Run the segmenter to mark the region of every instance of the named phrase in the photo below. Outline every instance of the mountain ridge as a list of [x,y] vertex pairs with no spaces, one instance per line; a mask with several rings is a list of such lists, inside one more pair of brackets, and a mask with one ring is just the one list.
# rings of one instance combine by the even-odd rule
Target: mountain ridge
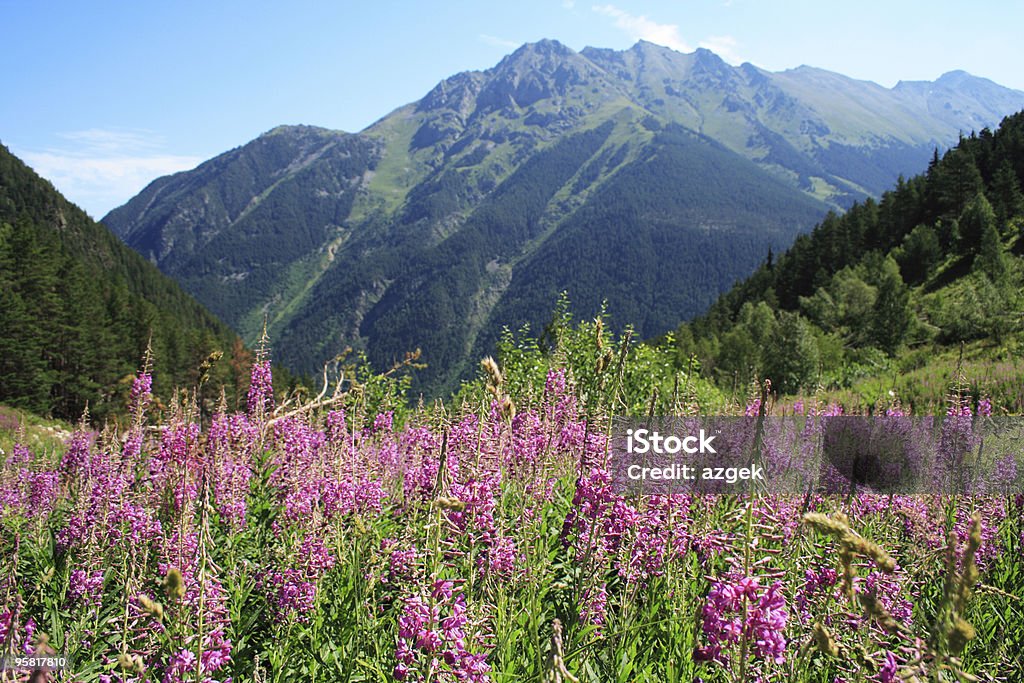
[[[251,340],[267,317],[288,365],[309,371],[347,345],[365,348],[379,366],[419,344],[414,327],[429,321],[421,292],[430,290],[443,302],[436,317],[452,326],[469,316],[471,328],[425,346],[424,386],[452,386],[456,375],[437,366],[456,367],[479,349],[475,338],[492,340],[504,324],[541,326],[560,290],[578,288],[580,264],[568,255],[541,256],[581,210],[591,217],[583,243],[615,233],[612,215],[647,217],[626,220],[644,240],[689,239],[693,226],[718,225],[714,238],[745,246],[689,284],[676,277],[670,284],[680,319],[698,314],[714,295],[755,268],[769,248],[783,248],[827,212],[883,191],[902,173],[923,169],[935,148],[953,143],[959,131],[946,120],[980,121],[1011,101],[1024,108],[1024,94],[973,80],[974,100],[960,100],[949,87],[888,89],[821,70],[772,73],[748,64],[733,68],[708,49],[680,53],[642,41],[624,51],[588,47],[577,53],[555,40],[523,45],[487,70],[461,72],[442,80],[421,99],[398,108],[356,134],[308,126],[280,126],[183,174],[157,180],[103,222]],[[771,187],[783,207],[766,222],[753,213],[721,214],[715,187],[734,183],[765,199],[760,188]],[[691,164],[710,163],[718,175],[685,185],[698,199],[685,212],[653,169],[685,180]],[[640,332],[657,335],[669,325],[651,298],[624,293],[622,319],[651,320]],[[635,197],[619,196],[617,206],[596,198],[621,174],[645,178]],[[523,281],[530,262],[547,262],[552,270],[542,289]],[[509,308],[502,300],[535,302],[512,321],[494,317]],[[599,293],[612,284],[618,256],[612,253],[605,277],[591,282]],[[645,252],[649,268],[661,262],[656,248]],[[580,149],[556,148],[567,139],[576,139]],[[465,240],[465,254],[445,251]],[[642,187],[659,187],[659,196],[647,196]],[[927,115],[928,107],[941,107],[940,116]],[[520,196],[520,206],[500,197]],[[822,95],[824,86],[843,97]]]

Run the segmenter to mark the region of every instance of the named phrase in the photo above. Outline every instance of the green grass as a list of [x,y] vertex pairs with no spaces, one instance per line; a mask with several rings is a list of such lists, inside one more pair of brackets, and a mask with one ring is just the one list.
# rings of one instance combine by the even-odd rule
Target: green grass
[[[27,411],[0,404],[0,450],[9,455],[15,443],[20,443],[38,454],[50,454],[62,452],[65,440],[71,435],[73,427],[64,421],[41,418]],[[0,454],[0,458],[7,457]]]

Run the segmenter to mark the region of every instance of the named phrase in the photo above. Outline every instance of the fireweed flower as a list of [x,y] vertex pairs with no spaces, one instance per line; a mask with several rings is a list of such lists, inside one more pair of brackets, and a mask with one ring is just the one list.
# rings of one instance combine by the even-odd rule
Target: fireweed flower
[[472,653],[472,645],[481,639],[471,640],[467,634],[469,623],[466,601],[460,586],[449,580],[435,580],[430,586],[429,594],[419,592],[404,598],[401,614],[398,619],[398,641],[395,652],[397,663],[393,671],[396,680],[422,680],[428,673],[432,679],[446,681],[468,681],[472,683],[483,683],[489,680],[490,667],[486,662],[486,653]]
[[260,417],[272,411],[274,406],[272,370],[270,360],[262,360],[254,363],[251,372],[250,385],[247,396],[247,402],[248,414],[250,418]]
[[140,421],[151,400],[152,377],[147,371],[142,371],[135,378],[130,392],[129,403],[129,412]]
[[1005,499],[993,497],[980,498],[976,509],[966,504],[961,506],[957,511],[954,526],[959,548],[963,548],[967,542],[975,509],[980,513],[982,521],[981,528],[981,535],[982,543],[980,549],[976,552],[975,561],[979,569],[983,571],[1000,556],[1002,548],[999,535],[1000,524],[1006,516]]
[[416,565],[419,554],[415,546],[404,548],[395,547],[398,543],[398,539],[384,539],[381,543],[381,550],[389,553],[388,570],[386,575],[381,578],[382,583],[394,585],[399,585],[414,578],[416,571]]
[[310,613],[315,609],[318,584],[325,574],[335,566],[336,559],[319,537],[309,532],[301,541],[297,550],[298,564],[268,573],[264,581],[264,589],[268,591],[268,598],[279,620],[284,621],[294,617],[297,621],[308,622]]
[[59,471],[63,480],[70,483],[84,480],[88,478],[91,459],[90,451],[95,438],[95,433],[80,430],[76,430],[68,441],[67,446],[59,467]]
[[881,665],[877,674],[872,680],[882,683],[895,683],[900,680],[898,673],[898,662],[894,654],[887,650],[881,657]]
[[877,571],[871,573],[863,580],[863,584],[857,586],[858,593],[862,591],[876,598],[881,605],[898,621],[907,626],[912,625],[913,603],[903,596],[903,585],[906,580],[905,571],[897,564],[893,573],[888,573]]
[[247,497],[249,484],[253,471],[253,452],[259,436],[259,429],[242,414],[226,415],[222,413],[215,416],[207,434],[208,458],[212,461],[213,501],[220,515],[234,530],[246,527]]
[[394,413],[393,411],[386,411],[376,415],[373,425],[372,432],[376,434],[384,432],[392,432]]
[[[163,584],[162,591],[167,599],[168,619],[173,619],[179,628],[197,628],[198,624],[193,621],[199,612],[201,603],[203,616],[202,657],[198,665],[207,680],[212,680],[215,674],[230,661],[231,641],[225,637],[225,629],[230,627],[228,595],[216,573],[216,568],[208,563],[204,570],[200,563],[199,533],[187,530],[184,536],[174,533],[161,543],[157,565]],[[193,680],[197,665],[196,654],[197,644],[193,633],[186,641],[187,647],[172,652],[166,666],[161,669],[163,683],[182,683]],[[135,601],[140,613],[148,612],[138,596]],[[149,620],[150,628],[163,628]],[[176,576],[172,570],[178,570],[180,577]]]
[[458,508],[444,510],[453,533],[449,540],[456,543],[475,546],[479,552],[476,558],[478,570],[482,574],[510,575],[518,556],[514,539],[502,535],[495,520],[496,497],[501,485],[500,475],[492,474],[480,480],[471,480],[463,484],[455,483],[451,485],[451,495],[463,505]]
[[837,596],[837,587],[839,579],[839,573],[834,567],[824,566],[816,570],[812,569],[806,569],[804,574],[805,580],[804,584],[799,591],[795,602],[801,621],[806,624],[812,621],[815,617],[815,613],[812,609],[818,602],[834,600]]
[[992,415],[992,406],[991,399],[985,395],[978,402],[977,414],[980,416],[987,417]]
[[[725,664],[729,663],[729,653],[745,636],[755,656],[777,664],[784,664],[786,643],[783,633],[788,623],[788,613],[785,599],[781,592],[781,582],[776,582],[768,587],[761,586],[757,577],[734,577],[716,583],[708,595],[703,611],[703,632],[709,645],[698,649],[696,656],[703,660],[714,660]],[[746,617],[744,621],[744,603],[746,603]]]
[[328,440],[335,443],[346,443],[348,438],[348,430],[346,422],[347,415],[344,409],[329,411],[326,418],[327,434]]
[[568,390],[565,367],[548,370],[545,385],[545,402],[546,409],[545,414],[547,418],[560,425],[574,419],[577,413],[576,399],[572,392]]
[[[608,600],[607,587],[606,583],[602,583],[594,588],[588,588],[584,590],[581,600],[580,615],[580,620],[584,623],[599,627],[603,626],[606,620],[607,614],[607,604]],[[597,632],[600,633],[600,627]]]
[[102,592],[104,581],[104,574],[102,570],[87,571],[82,569],[75,569],[70,572],[68,588],[66,598],[69,604],[82,604],[91,607],[99,607],[102,602]]

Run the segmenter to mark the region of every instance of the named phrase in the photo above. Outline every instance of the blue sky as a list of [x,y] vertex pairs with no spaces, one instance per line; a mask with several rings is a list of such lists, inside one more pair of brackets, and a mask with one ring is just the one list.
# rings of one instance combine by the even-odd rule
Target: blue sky
[[589,45],[625,50],[640,37],[684,52],[706,46],[734,65],[746,61],[774,71],[809,64],[891,87],[899,80],[929,80],[957,68],[1024,91],[1024,43],[1018,31],[1024,24],[1024,3],[987,0],[972,3],[863,0],[851,2],[744,0],[609,1],[539,0],[452,2],[359,2],[113,1],[0,0],[2,99],[0,103],[0,140],[96,218],[128,199],[156,176],[196,166],[199,162],[248,141],[276,125],[304,123],[357,132],[396,107],[422,97],[438,80],[463,70],[488,68],[521,43],[552,37],[577,50]]

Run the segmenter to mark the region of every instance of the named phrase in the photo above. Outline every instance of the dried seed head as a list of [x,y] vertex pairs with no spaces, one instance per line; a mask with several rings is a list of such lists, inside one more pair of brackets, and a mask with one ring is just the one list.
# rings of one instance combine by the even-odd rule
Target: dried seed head
[[848,521],[842,513],[838,513],[831,518],[821,513],[813,512],[808,512],[803,517],[803,522],[811,526],[820,532],[835,536],[840,538],[850,531]]
[[964,552],[962,569],[955,589],[955,607],[958,612],[963,612],[972,590],[980,575],[976,562],[976,554],[982,543],[981,532],[981,521],[979,512],[974,514],[968,535],[968,542]]
[[130,654],[123,652],[118,655],[117,661],[119,668],[124,671],[131,671],[134,667],[134,662]]
[[600,353],[604,346],[603,331],[603,320],[599,317],[595,319],[595,330],[597,349]]
[[899,624],[889,611],[880,602],[875,595],[867,593],[860,593],[859,599],[868,616],[875,620],[884,630],[891,633],[899,629]]
[[812,634],[816,647],[822,652],[832,657],[838,657],[840,652],[837,643],[827,629],[820,622],[815,624]]
[[487,375],[488,379],[488,385],[496,389],[503,384],[503,379],[497,363],[492,357],[488,356],[481,361],[481,366]]
[[547,669],[544,675],[544,683],[578,683],[578,679],[566,667],[564,661],[564,650],[562,634],[562,627],[560,622],[557,618],[553,620],[552,627],[551,649],[548,655]]
[[979,571],[976,564],[972,563],[965,567],[961,577],[960,588],[960,592],[963,596],[963,598],[969,597],[970,591],[979,578]]
[[872,672],[878,669],[877,663],[874,660],[863,644],[859,644],[853,647],[855,658],[861,665],[867,668]]
[[185,589],[183,577],[179,569],[171,567],[168,571],[163,582],[163,588],[168,598],[173,599],[179,599],[185,596]]
[[949,646],[952,653],[957,654],[962,652],[968,641],[972,640],[976,634],[974,627],[962,617],[956,616],[949,635]]
[[458,512],[465,510],[465,502],[457,498],[449,497],[440,497],[435,500],[435,504],[438,508],[446,510],[452,510]]
[[982,544],[980,513],[976,513],[972,516],[972,520],[968,535],[968,541],[964,553],[963,564],[965,575],[969,567],[974,567],[976,555]]
[[509,396],[503,396],[500,403],[500,411],[502,418],[509,420],[514,419],[516,412],[516,408],[514,403]]
[[145,612],[157,621],[162,621],[164,614],[163,608],[161,604],[151,599],[145,595],[140,595],[138,599],[143,611]]
[[972,517],[972,522],[969,530],[968,539],[968,548],[970,552],[976,552],[982,546],[982,537],[981,532],[982,524],[980,512],[976,512]]
[[841,544],[840,551],[840,561],[843,571],[841,586],[843,592],[851,602],[855,599],[854,583],[857,575],[857,569],[854,563],[854,554],[847,544]]
[[54,655],[56,652],[50,644],[50,642],[48,634],[44,632],[38,632],[36,636],[36,641],[34,649],[34,653],[37,655],[48,656]]
[[878,545],[851,532],[845,535],[842,542],[848,546],[851,550],[865,557],[872,559],[881,570],[887,573],[891,573],[895,571],[895,561]]

